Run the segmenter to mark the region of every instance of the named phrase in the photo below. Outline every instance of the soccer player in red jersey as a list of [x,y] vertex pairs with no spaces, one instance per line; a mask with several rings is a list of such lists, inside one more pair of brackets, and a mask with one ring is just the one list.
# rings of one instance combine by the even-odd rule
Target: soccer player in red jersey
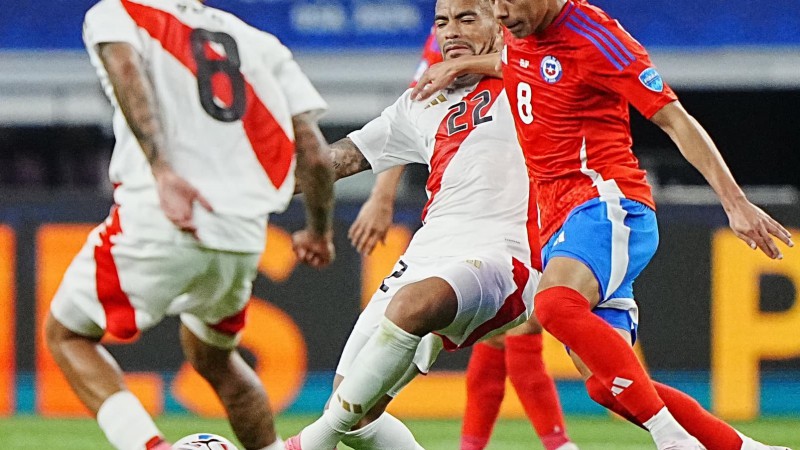
[[[527,416],[546,450],[576,450],[577,446],[570,441],[553,379],[547,374],[542,355],[542,327],[534,320],[499,335],[475,344],[466,371],[466,405],[462,426],[460,450],[483,450],[488,444],[505,395],[507,376],[511,382]],[[370,196],[362,207],[349,232],[349,236],[354,247],[362,254],[370,254],[379,241],[383,241],[392,222],[395,197],[404,168],[399,166],[378,174]],[[419,66],[410,87],[414,87],[421,76],[431,67],[443,61],[433,28],[424,46]]]
[[[545,328],[568,347],[593,399],[648,429],[659,449],[700,449],[695,437],[708,449],[741,450],[774,449],[743,436],[707,412],[685,394],[650,380],[628,345],[635,339],[638,313],[633,299],[632,282],[653,256],[658,240],[655,207],[645,176],[631,150],[628,102],[670,135],[688,161],[700,171],[719,196],[734,233],[754,249],[759,248],[770,258],[783,258],[772,236],[793,247],[789,232],[745,197],[706,131],[685,111],[650,61],[645,49],[602,10],[586,3],[563,0],[493,0],[495,16],[506,26],[502,71],[520,141],[538,190],[545,271],[535,299],[536,315]],[[472,72],[493,72],[491,58],[485,56],[469,64],[467,59],[422,80],[417,90],[423,94],[451,76]]]

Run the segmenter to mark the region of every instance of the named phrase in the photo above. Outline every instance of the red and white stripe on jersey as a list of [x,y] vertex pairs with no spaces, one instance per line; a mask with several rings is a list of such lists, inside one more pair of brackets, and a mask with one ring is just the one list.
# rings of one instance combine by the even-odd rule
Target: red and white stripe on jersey
[[[478,126],[471,119],[475,113],[475,109],[479,106],[490,109],[504,88],[502,80],[494,78],[484,78],[475,87],[472,98],[466,101],[466,107],[464,111],[450,106],[448,114],[444,116],[436,133],[433,151],[430,162],[430,173],[426,184],[426,188],[429,194],[429,198],[423,209],[422,218],[423,224],[429,210],[434,203],[437,194],[441,188],[442,177],[450,162],[470,134]],[[490,103],[483,104],[477,94],[489,90],[491,97]],[[462,129],[452,134],[449,129],[451,120],[457,113],[462,120],[454,119],[453,123],[456,127]]]
[[[245,133],[260,164],[276,189],[280,189],[287,177],[294,155],[294,142],[287,135],[255,92],[254,88],[245,78],[246,111],[241,120]],[[128,0],[121,0],[123,6],[137,25],[144,30],[196,77],[197,73],[197,65],[192,52],[190,37],[193,30],[168,12]],[[230,84],[224,82],[219,78],[213,78],[215,93],[224,103],[230,104],[232,96]],[[206,53],[213,58],[222,56],[213,49],[210,45],[206,45]]]
[[429,166],[430,173],[426,187],[429,198],[423,212],[424,226],[417,231],[406,252],[406,256],[460,256],[481,250],[507,248],[519,261],[530,261],[530,267],[541,269],[537,209],[524,155],[516,139],[513,122],[502,80],[485,77],[474,85],[439,92],[430,101],[418,102],[410,100],[410,89],[377,118],[349,136],[377,173],[400,164],[424,163]]
[[[160,209],[155,181],[139,145],[117,103],[108,74],[98,51],[103,43],[124,43],[132,46],[141,57],[152,84],[166,138],[165,155],[176,172],[194,186],[213,205],[213,214],[199,207],[195,212],[198,242],[206,248],[239,252],[259,252],[263,251],[268,214],[285,210],[293,195],[294,135],[292,118],[302,113],[323,111],[328,107],[294,60],[290,51],[272,35],[256,29],[230,14],[193,0],[100,0],[86,13],[83,37],[91,60],[115,109],[113,124],[116,141],[109,168],[110,181],[123,184],[114,194],[115,202],[120,205],[126,234],[133,238],[173,242],[177,231]],[[143,211],[139,214],[129,214],[125,211]]]

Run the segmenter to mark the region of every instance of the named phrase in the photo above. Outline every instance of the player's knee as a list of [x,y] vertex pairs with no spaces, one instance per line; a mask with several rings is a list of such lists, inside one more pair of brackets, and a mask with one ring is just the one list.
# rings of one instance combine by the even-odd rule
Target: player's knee
[[529,320],[518,326],[508,331],[506,334],[510,336],[531,335],[537,335],[542,333],[543,331],[542,325],[541,325],[534,314],[529,319]]
[[416,298],[410,290],[402,287],[393,297],[388,306],[385,315],[390,320],[405,331],[410,333],[417,334],[423,331],[425,319],[435,307],[423,298]]
[[455,315],[455,311],[450,312],[448,303],[440,301],[436,298],[410,286],[402,288],[394,295],[387,308],[385,316],[403,330],[416,335],[421,336],[445,327],[451,323]]

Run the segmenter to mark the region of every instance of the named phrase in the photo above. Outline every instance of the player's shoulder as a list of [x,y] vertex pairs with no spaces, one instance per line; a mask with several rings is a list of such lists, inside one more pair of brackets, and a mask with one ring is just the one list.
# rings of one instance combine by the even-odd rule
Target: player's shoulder
[[618,21],[610,16],[600,8],[585,2],[576,2],[572,4],[572,9],[564,22],[567,37],[574,45],[581,58],[585,61],[604,65],[609,63],[620,70],[632,63],[643,50],[641,46],[622,26]]
[[415,109],[419,109],[424,102],[419,102],[413,100],[411,95],[413,91],[413,88],[408,88],[400,95],[395,103],[395,107],[402,110],[405,114],[409,114]]
[[215,11],[220,17],[224,18],[229,25],[233,27],[241,34],[251,41],[247,43],[268,53],[273,53],[275,52],[291,54],[278,37],[249,23],[232,13],[222,10],[216,9]]
[[104,18],[110,14],[124,12],[122,5],[121,0],[100,0],[87,10],[85,17],[85,22],[91,22],[95,18]]

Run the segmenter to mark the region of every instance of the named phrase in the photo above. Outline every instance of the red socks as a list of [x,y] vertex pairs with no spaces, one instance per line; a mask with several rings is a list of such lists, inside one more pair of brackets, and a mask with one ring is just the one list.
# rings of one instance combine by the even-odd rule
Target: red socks
[[531,421],[546,450],[553,450],[569,442],[554,382],[546,372],[542,358],[542,335],[520,335],[505,337],[505,350],[482,344],[475,345],[467,370],[467,403],[462,430],[461,450],[482,450],[487,446],[504,397],[506,372],[516,390],[527,415]]
[[[653,382],[656,389],[675,419],[692,435],[696,438],[709,450],[740,450],[742,446],[742,439],[732,427],[703,409],[701,405],[691,397],[673,388],[657,382]],[[586,382],[587,391],[593,400],[635,424],[642,426],[624,408],[609,391],[602,386],[595,376],[591,376]]]
[[671,387],[657,382],[653,382],[658,394],[664,401],[675,419],[692,435],[696,438],[709,450],[741,450],[743,441],[734,428],[705,410],[697,401],[688,395]]
[[535,313],[543,327],[561,342],[566,345],[581,358],[601,384],[615,394],[615,399],[641,423],[646,422],[662,409],[665,405],[636,357],[632,348],[611,326],[592,313],[587,299],[578,292],[570,288],[557,286],[538,293],[535,298]]
[[518,335],[505,337],[505,360],[509,379],[514,387],[527,415],[544,445],[546,450],[553,450],[568,442],[563,416],[553,379],[547,374],[542,356],[542,344],[543,338],[541,334],[535,335]]
[[467,402],[462,430],[461,450],[483,450],[487,445],[497,418],[505,392],[505,385],[506,371],[504,350],[481,343],[477,343],[473,348],[466,374],[467,392]]
[[620,404],[608,389],[604,387],[600,381],[594,376],[592,376],[585,381],[586,388],[589,395],[592,400],[634,424],[644,429],[646,428]]

